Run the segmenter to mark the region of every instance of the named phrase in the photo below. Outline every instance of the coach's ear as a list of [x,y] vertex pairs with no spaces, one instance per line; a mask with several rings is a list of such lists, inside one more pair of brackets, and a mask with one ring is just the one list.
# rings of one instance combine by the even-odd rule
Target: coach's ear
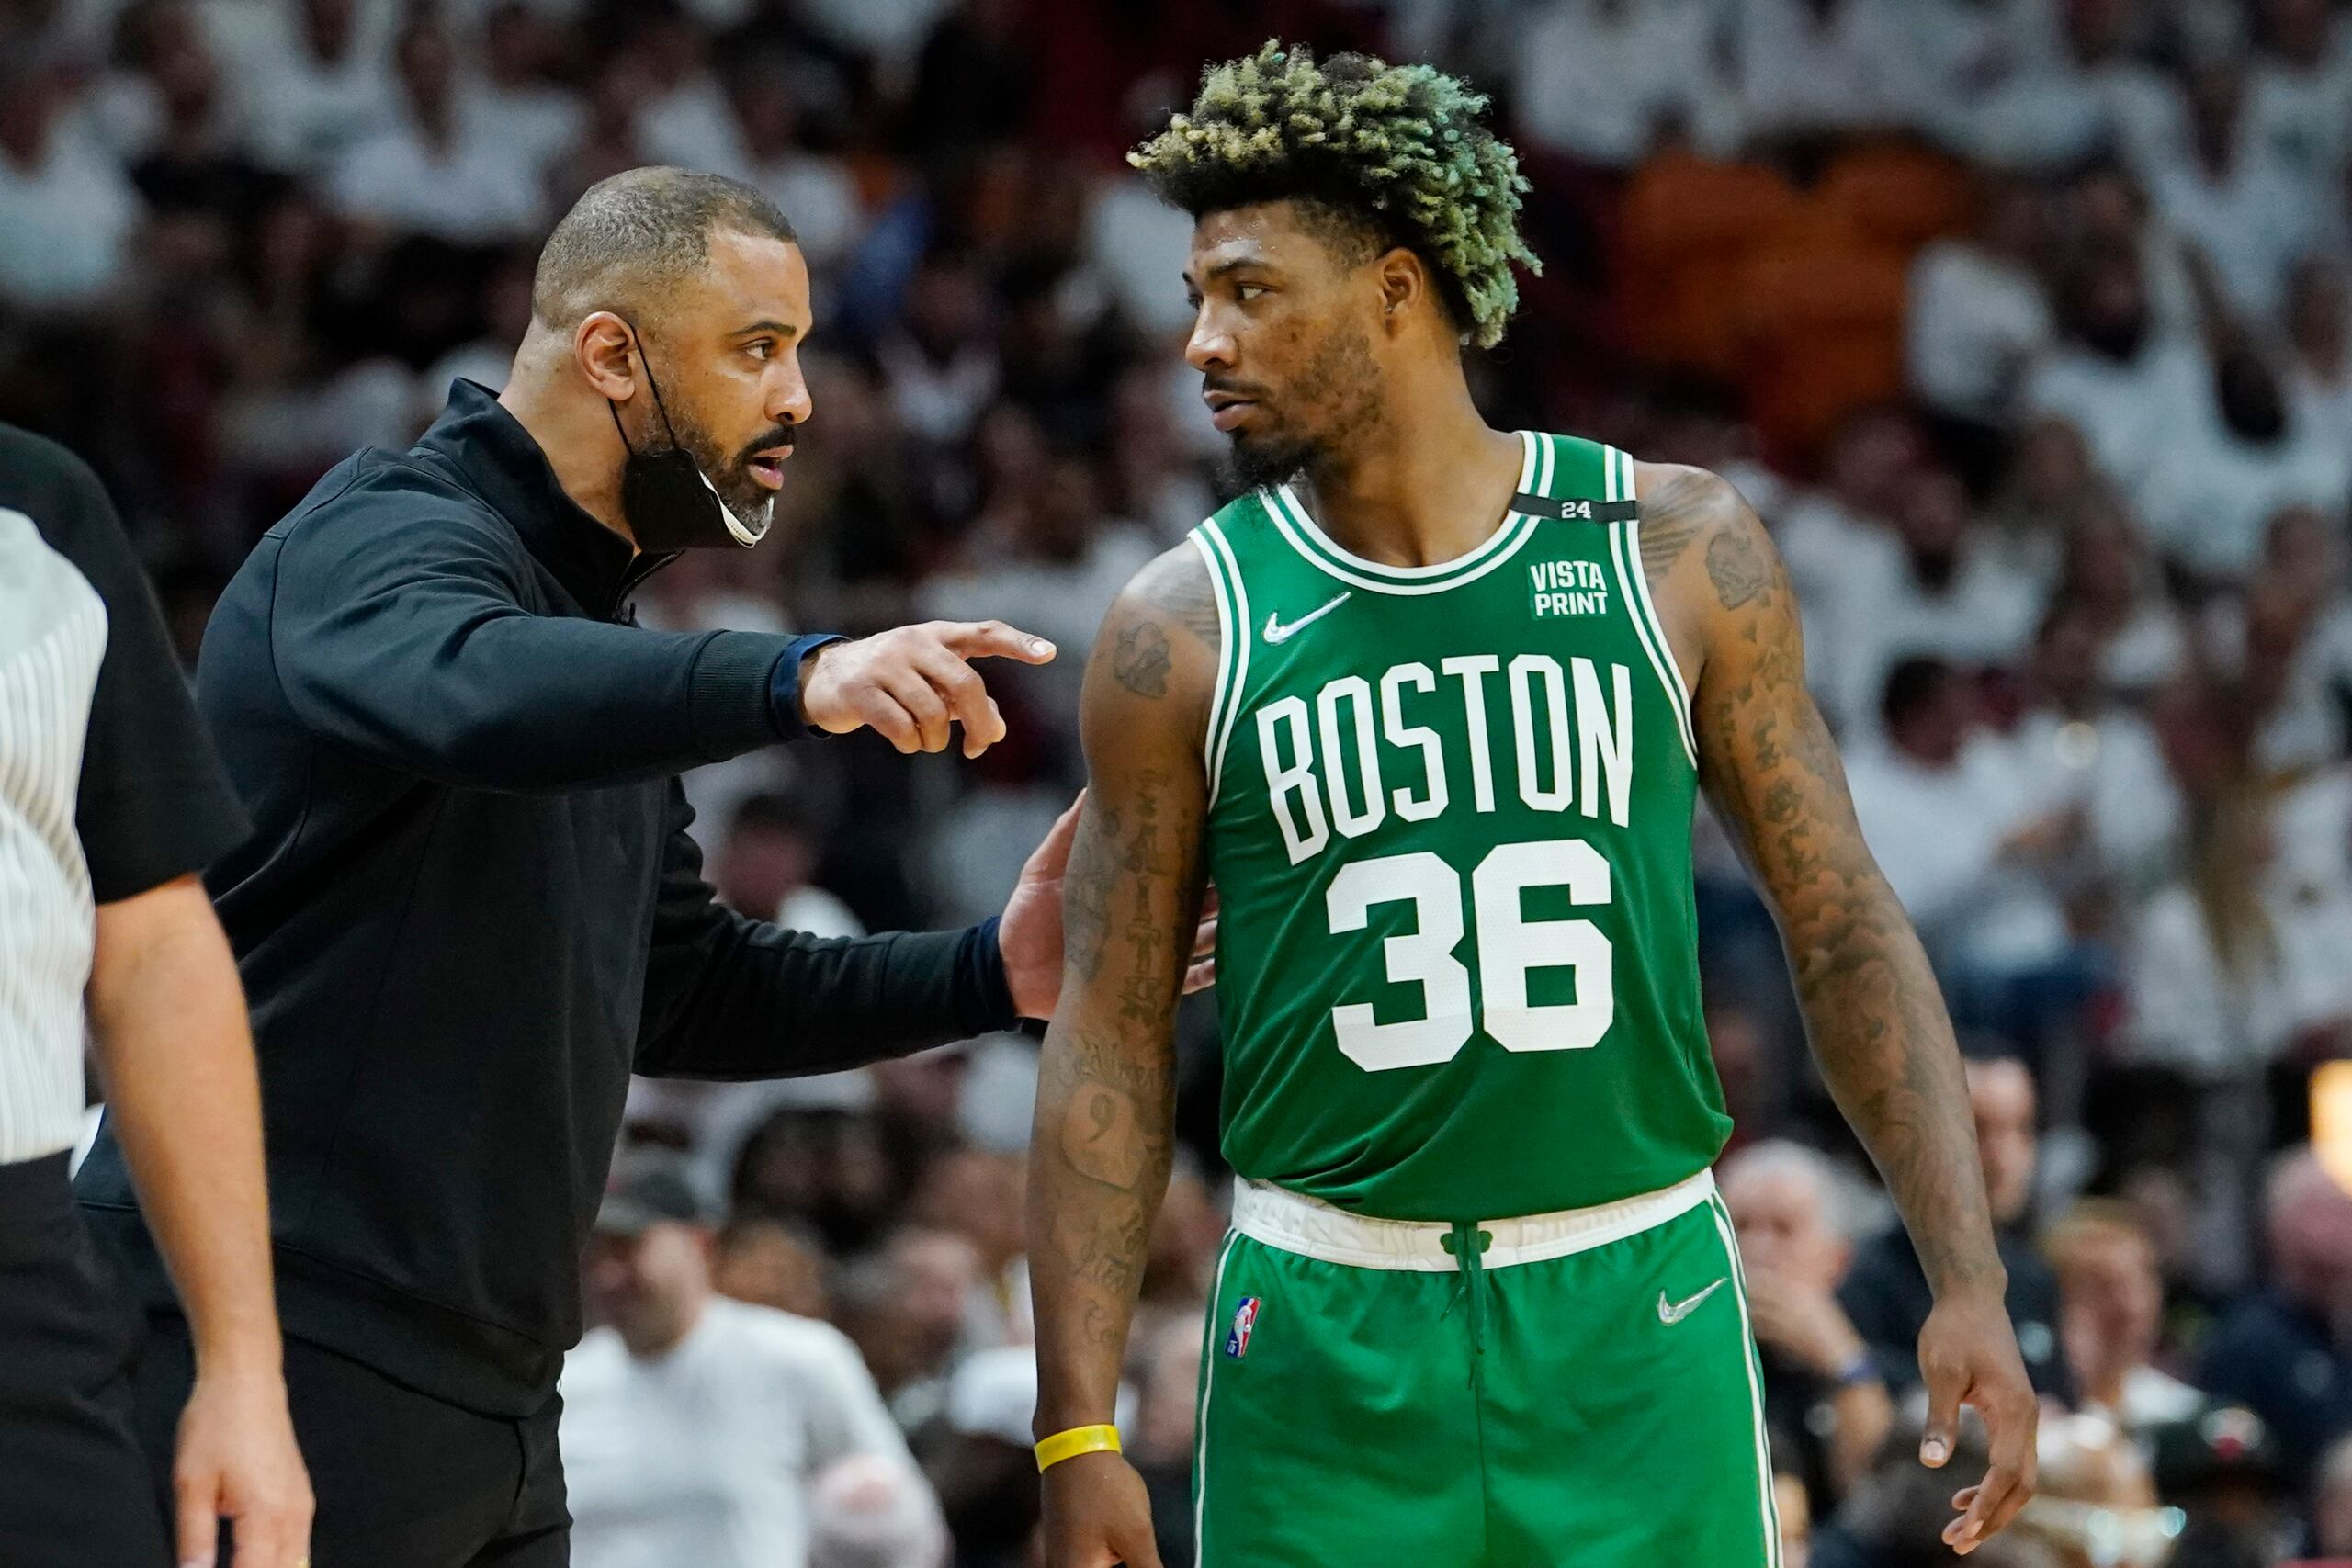
[[619,316],[612,311],[590,311],[574,330],[573,355],[592,389],[609,401],[626,402],[633,396],[639,376],[632,333]]

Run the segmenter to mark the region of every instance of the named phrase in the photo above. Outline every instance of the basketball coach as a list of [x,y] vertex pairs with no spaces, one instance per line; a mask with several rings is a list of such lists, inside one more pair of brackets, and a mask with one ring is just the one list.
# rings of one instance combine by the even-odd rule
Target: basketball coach
[[[531,322],[502,395],[459,381],[442,416],[408,452],[367,449],[338,466],[258,545],[218,604],[200,658],[197,695],[256,831],[207,876],[249,993],[259,1056],[288,1401],[317,1497],[312,1552],[322,1568],[551,1568],[569,1555],[554,1393],[563,1354],[580,1334],[579,1263],[606,1177],[630,1073],[738,1080],[836,1070],[1049,1014],[1060,981],[1059,871],[1069,817],[1034,856],[1002,917],[962,931],[820,941],[737,916],[716,903],[690,839],[679,771],[802,735],[872,727],[902,750],[984,750],[1004,728],[969,659],[1048,660],[1050,646],[997,623],[925,625],[855,641],[743,633],[662,634],[632,625],[628,594],[676,549],[755,543],[809,400],[797,355],[811,326],[808,271],[785,217],[751,188],[707,175],[644,168],[594,186],[555,228],[537,265]],[[192,1371],[189,1343],[109,1126],[77,1182],[85,1212],[116,1246],[154,1319],[133,1391],[141,1438],[162,1475]]]

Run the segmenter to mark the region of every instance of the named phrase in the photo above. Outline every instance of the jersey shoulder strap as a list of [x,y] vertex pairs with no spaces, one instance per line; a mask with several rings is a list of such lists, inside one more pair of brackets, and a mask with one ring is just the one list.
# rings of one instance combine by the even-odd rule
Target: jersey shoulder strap
[[1638,513],[1633,494],[1631,458],[1616,448],[1581,437],[1554,434],[1538,436],[1546,451],[1536,485],[1513,496],[1512,510],[1548,521],[1612,525],[1633,522]]

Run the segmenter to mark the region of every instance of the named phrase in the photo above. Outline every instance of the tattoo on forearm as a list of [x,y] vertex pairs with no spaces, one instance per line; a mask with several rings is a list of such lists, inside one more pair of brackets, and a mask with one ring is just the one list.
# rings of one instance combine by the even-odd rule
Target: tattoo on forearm
[[1073,846],[1064,898],[1087,911],[1071,923],[1070,951],[1079,973],[1099,987],[1090,1014],[1057,1020],[1041,1060],[1040,1114],[1031,1171],[1044,1234],[1035,1235],[1041,1356],[1078,1347],[1104,1352],[1119,1344],[1143,1272],[1150,1230],[1172,1157],[1173,1064],[1170,1039],[1181,974],[1191,949],[1189,912],[1198,901],[1197,845],[1170,824],[1179,816],[1168,795],[1178,782],[1172,772],[1148,767],[1121,781],[1119,807],[1091,807]]
[[1089,980],[1099,974],[1110,922],[1109,882],[1119,863],[1108,848],[1122,832],[1120,815],[1114,807],[1091,806],[1074,839],[1063,886],[1066,965]]
[[1939,993],[1916,934],[1854,825],[1837,749],[1804,688],[1793,598],[1781,565],[1728,486],[1719,488],[1727,503],[1710,531],[1703,562],[1723,617],[1717,634],[1739,657],[1709,666],[1697,702],[1703,783],[1741,838],[1779,909],[1798,992],[1816,1056],[1834,1097],[1870,1150],[1914,1235],[1923,1266],[1938,1287],[1998,1277],[1966,1093]]
[[1166,695],[1172,660],[1167,637],[1156,624],[1145,620],[1118,632],[1112,660],[1113,672],[1121,685],[1138,695],[1155,700]]

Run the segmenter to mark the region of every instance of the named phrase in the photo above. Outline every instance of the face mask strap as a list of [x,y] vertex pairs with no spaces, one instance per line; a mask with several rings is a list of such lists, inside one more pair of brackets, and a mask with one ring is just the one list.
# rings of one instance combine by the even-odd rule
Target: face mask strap
[[[643,346],[641,334],[631,321],[616,313],[616,318],[629,329],[631,344],[645,370],[649,388],[673,450],[681,450],[673,423],[668,417],[665,405],[650,366],[650,357]],[[627,452],[633,457],[637,454],[618,419],[616,401],[607,399],[608,408]]]

